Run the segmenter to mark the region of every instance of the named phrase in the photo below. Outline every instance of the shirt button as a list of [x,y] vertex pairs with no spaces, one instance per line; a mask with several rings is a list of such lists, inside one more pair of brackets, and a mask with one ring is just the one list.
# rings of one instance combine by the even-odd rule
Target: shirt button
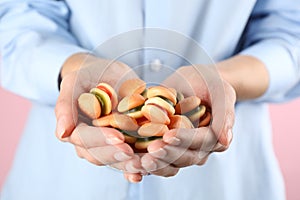
[[150,69],[155,72],[156,72],[160,71],[162,67],[162,63],[160,59],[154,59],[150,64]]

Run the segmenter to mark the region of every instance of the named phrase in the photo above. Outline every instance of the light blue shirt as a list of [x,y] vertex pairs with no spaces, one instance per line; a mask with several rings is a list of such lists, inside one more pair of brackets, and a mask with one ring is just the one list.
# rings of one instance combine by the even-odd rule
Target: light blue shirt
[[[2,200],[29,199],[73,199],[140,199],[145,200],[164,199],[245,200],[281,200],[285,198],[283,180],[273,151],[271,130],[266,102],[278,102],[285,101],[300,95],[300,3],[293,0],[247,0],[243,1],[231,0],[193,0],[189,1],[171,0],[126,1],[72,0],[63,1],[39,0],[0,0],[0,14],[1,78],[2,86],[33,101],[33,106],[10,173],[0,195]],[[167,49],[176,49],[185,56],[190,56],[197,61],[198,55],[193,54],[191,45],[187,42],[176,41],[176,35],[190,37],[201,46],[215,62],[237,54],[253,55],[265,63],[270,75],[270,86],[263,96],[253,101],[237,103],[233,143],[225,153],[213,153],[203,167],[194,166],[181,169],[178,175],[170,178],[164,178],[151,175],[146,177],[138,184],[128,183],[121,173],[108,167],[98,167],[78,158],[72,145],[59,142],[54,136],[55,120],[53,107],[59,93],[57,87],[57,78],[63,62],[71,55],[78,52],[94,52],[108,59],[121,52],[126,52],[126,48],[162,46]],[[184,63],[182,59],[170,58],[170,54],[149,49],[143,49],[121,60],[133,66],[151,63],[154,59],[166,65],[177,67]],[[179,33],[172,37],[154,37],[146,30],[133,41],[125,45],[126,38],[112,46],[105,46],[105,42],[119,34],[133,30],[139,30],[146,27],[165,29]],[[161,70],[145,67],[139,74],[146,80],[156,77],[160,78]]]

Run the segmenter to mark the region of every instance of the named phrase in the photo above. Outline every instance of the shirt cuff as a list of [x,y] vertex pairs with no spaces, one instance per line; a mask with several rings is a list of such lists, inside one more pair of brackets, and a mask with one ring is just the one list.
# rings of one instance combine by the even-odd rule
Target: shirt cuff
[[262,101],[275,102],[284,101],[286,92],[293,87],[297,78],[295,75],[295,70],[293,61],[291,53],[288,48],[287,44],[282,41],[276,40],[270,40],[266,41],[263,41],[256,44],[247,48],[239,54],[244,55],[252,56],[258,59],[264,63],[268,71],[269,75],[269,86],[266,92],[260,97],[255,100],[257,101]]
[[34,52],[33,66],[32,69],[36,70],[34,74],[37,74],[37,77],[35,79],[35,84],[39,92],[40,91],[44,91],[46,95],[43,96],[41,100],[49,104],[54,105],[57,99],[59,94],[58,85],[58,77],[60,73],[61,68],[67,58],[76,53],[84,53],[89,51],[76,45],[67,43],[60,43],[56,41],[54,42],[48,42],[37,48],[37,52]]

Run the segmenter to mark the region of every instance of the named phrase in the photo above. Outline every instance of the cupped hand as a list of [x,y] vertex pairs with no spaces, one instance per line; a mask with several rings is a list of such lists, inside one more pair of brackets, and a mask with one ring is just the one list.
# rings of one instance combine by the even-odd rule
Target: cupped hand
[[216,68],[208,66],[199,65],[195,66],[187,66],[179,68],[176,72],[166,79],[165,83],[168,87],[172,87],[181,92],[186,96],[190,96],[195,95],[199,97],[203,103],[211,108],[212,116],[212,121],[209,127],[210,129],[215,135],[219,143],[225,147],[229,145],[230,139],[228,137],[232,130],[234,122],[234,118],[236,98],[236,94],[234,88],[227,82],[226,82],[218,72]]
[[85,92],[89,92],[91,88],[95,87],[99,82],[105,82],[114,87],[118,84],[119,81],[137,77],[135,73],[126,65],[120,62],[102,59],[86,54],[76,54],[69,58],[64,65],[61,72],[62,80],[60,87],[60,92],[55,109],[56,119],[57,117],[56,135],[61,141],[68,142],[73,144],[79,157],[83,158],[96,165],[109,165],[115,168],[126,172],[126,174],[136,174],[135,176],[140,177],[140,173],[143,173],[140,163],[140,157],[135,155],[131,147],[124,142],[124,136],[118,131],[112,128],[98,127],[93,127],[86,123],[86,119],[78,110],[77,100],[80,95]]
[[180,168],[195,165],[203,165],[211,152],[222,151],[226,150],[229,146],[232,139],[232,129],[234,122],[234,107],[236,100],[235,90],[225,81],[220,77],[216,70],[205,66],[188,66],[179,68],[176,72],[167,79],[165,83],[168,87],[172,87],[181,92],[186,96],[197,95],[207,106],[211,107],[212,115],[212,121],[210,126],[191,129],[173,129],[164,134],[163,139],[164,140],[152,142],[148,147],[148,154],[145,154],[141,159],[142,165],[144,169],[152,174],[168,177],[176,175]]

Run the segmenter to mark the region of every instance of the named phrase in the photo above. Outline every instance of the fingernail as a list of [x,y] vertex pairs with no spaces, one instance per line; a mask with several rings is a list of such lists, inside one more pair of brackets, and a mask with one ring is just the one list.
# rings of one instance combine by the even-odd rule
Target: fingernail
[[60,117],[58,120],[57,125],[57,130],[56,130],[60,138],[64,138],[65,136],[66,131],[65,128],[65,119],[64,117]]
[[138,173],[142,170],[141,169],[137,169],[134,165],[133,167],[133,163],[131,162],[127,164],[126,163],[125,169],[130,173]]
[[218,142],[213,149],[213,151],[220,150],[218,149],[224,148],[224,146]]
[[114,158],[118,161],[123,162],[121,161],[126,161],[132,158],[132,157],[123,152],[118,152],[114,154]]
[[123,143],[123,140],[122,140],[115,136],[107,136],[106,139],[106,143],[112,145],[120,144]]
[[228,139],[228,145],[230,143],[233,137],[233,134],[231,129],[229,129],[228,132],[227,141]]
[[180,139],[179,139],[175,137],[172,137],[164,139],[165,142],[169,144],[175,145],[176,146],[180,144],[181,143]]
[[157,165],[152,159],[148,160],[147,158],[147,161],[142,161],[142,166],[149,172],[157,170]]
[[208,152],[202,151],[201,150],[198,154],[198,158],[201,160],[207,156],[208,154]]
[[130,175],[129,174],[128,179],[129,181],[133,183],[137,183],[141,181],[141,177],[140,176],[137,180],[136,176]]
[[151,155],[158,158],[165,158],[167,154],[167,152],[162,148],[157,149],[159,150],[149,152],[150,154]]

